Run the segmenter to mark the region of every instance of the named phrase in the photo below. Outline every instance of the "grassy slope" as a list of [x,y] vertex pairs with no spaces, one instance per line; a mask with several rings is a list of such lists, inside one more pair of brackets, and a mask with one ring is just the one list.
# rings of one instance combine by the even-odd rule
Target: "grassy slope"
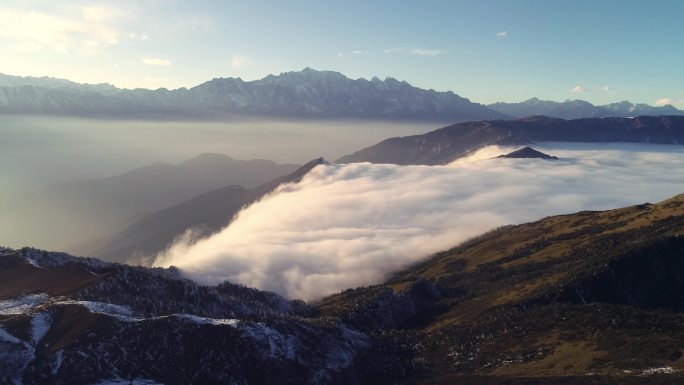
[[[339,316],[353,324],[375,324],[367,329],[379,339],[391,335],[393,349],[377,352],[376,360],[387,363],[401,360],[413,375],[408,382],[443,383],[578,383],[684,383],[680,374],[647,375],[649,369],[667,367],[684,371],[684,294],[684,238],[684,194],[654,205],[647,204],[602,212],[587,212],[551,217],[533,223],[505,227],[481,236],[396,275],[384,285],[347,291],[325,299],[318,304],[321,314]],[[406,303],[411,303],[415,311],[395,311],[398,306],[407,309]],[[441,293],[433,296],[426,294],[425,285]],[[401,346],[413,347],[402,352]]]

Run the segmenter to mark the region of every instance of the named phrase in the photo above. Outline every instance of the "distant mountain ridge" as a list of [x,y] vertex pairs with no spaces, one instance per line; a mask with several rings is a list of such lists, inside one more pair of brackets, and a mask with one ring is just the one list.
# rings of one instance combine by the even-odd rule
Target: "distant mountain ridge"
[[110,261],[123,262],[153,257],[171,244],[178,237],[191,229],[196,239],[211,235],[228,225],[241,208],[257,201],[274,190],[282,184],[298,182],[313,168],[326,162],[322,157],[309,162],[287,175],[282,176],[257,187],[249,189],[233,185],[224,187],[201,194],[167,208],[147,214],[120,231],[110,235],[103,241],[75,251],[81,254],[94,256]]
[[307,67],[300,71],[286,72],[252,81],[245,81],[240,78],[215,78],[191,88],[167,89],[122,89],[106,83],[96,84],[82,84],[63,79],[44,77],[24,77],[0,74],[0,114],[29,114],[92,117],[155,118],[182,119],[221,119],[233,116],[256,116],[298,118],[344,119],[400,119],[449,123],[473,120],[517,118],[533,115],[544,115],[568,119],[605,116],[628,117],[643,115],[684,115],[684,112],[670,105],[657,107],[625,101],[599,106],[580,100],[558,102],[541,100],[534,98],[518,103],[494,103],[487,106],[473,102],[450,91],[442,92],[422,89],[393,78],[351,79],[336,71],[319,71]]
[[487,105],[487,107],[506,115],[517,118],[521,118],[526,116],[541,115],[566,119],[572,119],[596,117],[631,117],[651,115],[684,115],[684,111],[678,109],[671,105],[657,106],[652,106],[641,103],[634,103],[627,101],[623,101],[600,106],[594,105],[586,101],[580,100],[567,100],[563,102],[557,102],[532,98],[525,101],[517,103],[508,103],[500,102]]
[[365,162],[378,163],[430,165],[445,164],[489,145],[525,145],[532,142],[550,141],[567,142],[596,142],[605,143],[614,142],[670,144],[684,144],[684,116],[643,116],[635,118],[587,118],[568,120],[543,116],[533,116],[516,120],[494,120],[459,123],[445,127],[420,135],[390,138],[337,160],[338,163],[354,163]]
[[206,153],[195,157],[176,165],[158,162],[115,176],[64,183],[12,198],[2,210],[3,215],[0,219],[0,243],[43,245],[62,250],[75,248],[74,239],[83,242],[102,237],[149,213],[157,211],[215,189],[230,185],[237,185],[250,189],[294,171],[300,166],[292,164],[277,164],[269,160],[257,159],[246,161],[234,159],[226,155]]
[[421,89],[393,78],[351,79],[338,72],[317,70],[306,68],[301,71],[269,75],[256,81],[244,81],[239,78],[216,78],[191,88],[149,90],[145,89],[120,89],[107,84],[83,85],[65,80],[46,78],[25,78],[0,75],[0,114],[35,114],[81,116],[123,117],[218,118],[237,115],[253,116],[380,119],[400,119],[448,122],[483,119],[503,118],[505,115],[468,100],[450,91],[442,92]]

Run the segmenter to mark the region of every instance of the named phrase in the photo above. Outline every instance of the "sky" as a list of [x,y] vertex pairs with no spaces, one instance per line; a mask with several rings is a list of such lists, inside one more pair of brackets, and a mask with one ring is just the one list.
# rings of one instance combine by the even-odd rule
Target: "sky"
[[352,78],[393,77],[420,87],[453,92],[480,103],[521,101],[533,97],[552,100],[583,99],[599,105],[624,100],[684,108],[684,29],[681,23],[684,12],[684,0],[606,0],[598,1],[498,0],[404,1],[390,0],[360,1],[292,0],[288,1],[240,0],[117,0],[101,1],[3,0],[0,5],[0,72],[13,75],[58,77],[86,83],[108,83],[127,88],[191,87],[216,77],[240,77],[246,81],[307,67],[340,72]]

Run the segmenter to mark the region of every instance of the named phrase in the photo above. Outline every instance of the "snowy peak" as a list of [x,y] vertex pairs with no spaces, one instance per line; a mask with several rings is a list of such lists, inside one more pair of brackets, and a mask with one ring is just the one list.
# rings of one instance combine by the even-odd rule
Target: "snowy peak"
[[47,114],[114,117],[120,116],[135,117],[157,116],[220,119],[235,115],[334,119],[341,118],[433,121],[447,122],[501,118],[505,116],[450,92],[439,92],[421,89],[394,78],[351,79],[336,71],[320,71],[307,67],[300,71],[286,72],[251,81],[245,81],[239,78],[216,78],[189,89],[125,90],[103,85],[82,85],[64,80],[41,81],[8,76],[6,81],[0,80],[0,113]]
[[521,117],[529,115],[544,115],[566,119],[571,119],[597,117],[625,117],[663,115],[684,115],[684,111],[679,110],[670,105],[660,106],[651,106],[646,104],[624,101],[600,106],[596,106],[584,100],[566,100],[562,102],[543,100],[536,98],[532,98],[523,102],[517,103],[508,103],[500,102],[488,105],[489,108],[504,114],[514,117]]

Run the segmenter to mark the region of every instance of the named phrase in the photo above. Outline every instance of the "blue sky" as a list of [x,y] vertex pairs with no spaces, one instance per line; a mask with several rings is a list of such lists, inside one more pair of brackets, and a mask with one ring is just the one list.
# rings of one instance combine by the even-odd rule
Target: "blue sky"
[[424,88],[451,90],[476,102],[519,101],[532,97],[555,100],[582,99],[601,104],[623,100],[655,104],[672,103],[684,109],[684,0],[647,1],[624,0],[582,1],[488,0],[468,1],[274,1],[229,1],[135,0],[83,1],[3,0],[0,6],[0,72],[15,75],[50,76],[92,83],[109,82],[121,87],[172,88],[193,86],[215,77],[241,77],[246,80],[308,67],[339,71],[350,77],[394,77]]

